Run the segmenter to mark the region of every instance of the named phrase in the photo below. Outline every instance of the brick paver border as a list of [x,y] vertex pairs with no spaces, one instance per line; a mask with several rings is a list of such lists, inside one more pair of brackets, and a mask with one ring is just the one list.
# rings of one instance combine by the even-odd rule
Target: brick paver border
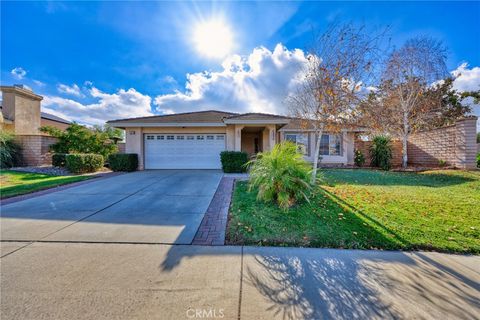
[[102,179],[124,174],[124,172],[110,172],[106,173],[102,173],[97,175],[93,178],[86,180],[66,184],[34,192],[22,195],[12,197],[3,199],[0,199],[0,205],[5,205],[21,201],[52,193],[64,190],[86,184]]
[[214,196],[205,214],[194,238],[192,242],[193,245],[203,245],[220,246],[225,244],[225,239],[228,216],[232,195],[235,177],[224,176],[221,180]]

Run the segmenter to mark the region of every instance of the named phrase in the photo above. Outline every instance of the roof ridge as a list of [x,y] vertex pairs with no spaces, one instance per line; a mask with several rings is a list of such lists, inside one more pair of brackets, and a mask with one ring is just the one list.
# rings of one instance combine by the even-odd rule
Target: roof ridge
[[284,118],[288,119],[292,119],[292,117],[280,115],[269,113],[251,112],[246,112],[248,113],[235,114],[231,116],[225,117],[228,118],[234,118],[249,115],[258,115],[271,116]]

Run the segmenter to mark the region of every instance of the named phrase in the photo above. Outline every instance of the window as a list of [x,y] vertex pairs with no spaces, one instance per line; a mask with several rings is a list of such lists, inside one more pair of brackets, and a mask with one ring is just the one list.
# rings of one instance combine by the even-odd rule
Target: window
[[174,136],[173,135],[169,135],[165,137],[167,138],[165,139],[170,140],[174,140]]
[[177,136],[177,138],[176,136],[177,140],[184,140],[184,136]]
[[224,136],[222,135],[217,135],[216,138],[218,140],[224,140]]
[[342,154],[342,135],[324,134],[323,134],[321,139],[320,146],[320,156],[324,155],[337,156],[341,156]]
[[147,140],[154,140],[154,136],[152,135],[147,135]]
[[285,140],[290,141],[296,144],[298,148],[299,152],[300,152],[305,155],[309,155],[310,154],[309,149],[309,141],[308,134],[298,133],[286,133],[285,136]]
[[207,135],[207,140],[214,140],[214,136],[211,135]]
[[329,155],[329,135],[325,134],[323,134],[321,138],[320,145],[320,150],[319,155]]
[[164,136],[163,135],[159,135],[158,137],[157,135],[157,140],[164,140]]
[[187,140],[194,140],[195,137],[193,136],[187,136]]
[[341,135],[330,135],[330,155],[340,156],[341,154]]
[[136,131],[132,130],[130,132],[129,130],[129,135],[135,135],[136,133]]
[[197,138],[197,140],[204,140],[204,136],[202,135],[198,135]]

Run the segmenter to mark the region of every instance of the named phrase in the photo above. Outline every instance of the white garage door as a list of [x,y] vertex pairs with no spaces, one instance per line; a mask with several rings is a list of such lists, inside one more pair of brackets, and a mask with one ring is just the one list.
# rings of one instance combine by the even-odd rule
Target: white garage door
[[225,150],[225,134],[145,134],[145,169],[221,169],[220,156],[220,152]]

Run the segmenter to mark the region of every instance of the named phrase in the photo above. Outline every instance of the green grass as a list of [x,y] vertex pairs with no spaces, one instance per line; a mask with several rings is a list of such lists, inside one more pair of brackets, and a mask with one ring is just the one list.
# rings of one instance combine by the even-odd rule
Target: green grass
[[62,185],[79,181],[90,179],[92,176],[56,176],[41,174],[2,170],[0,173],[0,198],[6,198],[29,193]]
[[447,252],[480,253],[480,171],[429,171],[421,173],[401,173],[366,170],[323,170],[321,182],[310,202],[297,205],[285,213],[272,203],[256,202],[256,191],[247,192],[247,182],[238,182],[234,191],[227,234],[229,243],[235,244],[293,246],[373,249],[432,250]]

